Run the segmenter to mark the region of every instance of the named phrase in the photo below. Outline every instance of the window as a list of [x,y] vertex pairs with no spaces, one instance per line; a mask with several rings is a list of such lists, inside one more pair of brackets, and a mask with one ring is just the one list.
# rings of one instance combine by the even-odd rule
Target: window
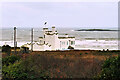
[[62,42],[62,45],[65,45],[65,42]]
[[67,40],[67,45],[69,45],[68,42]]
[[75,44],[74,43],[74,41],[71,41],[71,45]]
[[44,37],[45,39],[45,34]]
[[42,40],[40,40],[40,43],[42,43]]

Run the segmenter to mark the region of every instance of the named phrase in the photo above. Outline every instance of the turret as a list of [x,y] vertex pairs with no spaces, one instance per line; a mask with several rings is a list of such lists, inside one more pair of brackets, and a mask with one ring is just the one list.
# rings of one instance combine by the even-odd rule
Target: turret
[[44,35],[47,30],[48,32],[48,28],[43,28],[43,29]]

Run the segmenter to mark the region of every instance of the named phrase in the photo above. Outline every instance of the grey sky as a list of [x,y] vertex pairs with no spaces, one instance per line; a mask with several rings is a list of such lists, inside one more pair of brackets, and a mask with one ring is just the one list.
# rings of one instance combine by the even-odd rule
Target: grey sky
[[18,27],[44,27],[44,22],[46,21],[48,22],[47,26],[50,27],[53,25],[54,25],[57,27],[79,27],[84,28],[82,27],[95,28],[106,28],[117,27],[118,25],[118,6],[116,1],[116,3],[114,2],[17,2],[12,2],[8,3],[2,3],[2,27],[11,27],[11,28],[15,26]]

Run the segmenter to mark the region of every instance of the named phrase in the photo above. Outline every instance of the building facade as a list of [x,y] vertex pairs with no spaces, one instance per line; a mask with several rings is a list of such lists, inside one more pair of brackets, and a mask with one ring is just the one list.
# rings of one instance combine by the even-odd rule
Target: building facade
[[[67,50],[69,46],[75,48],[75,37],[70,37],[66,34],[65,33],[64,37],[59,37],[59,35],[55,27],[53,26],[51,31],[49,30],[47,29],[49,28],[43,28],[43,37],[39,37],[39,42],[34,42],[33,45],[33,51],[39,51],[54,50]],[[31,44],[25,44],[26,47],[30,47],[28,48],[31,49]]]

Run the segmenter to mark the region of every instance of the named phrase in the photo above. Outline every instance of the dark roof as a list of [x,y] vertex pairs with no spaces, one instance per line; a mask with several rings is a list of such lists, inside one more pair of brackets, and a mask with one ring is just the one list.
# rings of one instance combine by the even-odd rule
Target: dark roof
[[35,43],[38,45],[45,45],[43,44]]
[[42,38],[44,37],[40,37],[38,38]]
[[[16,47],[16,49],[20,49],[20,47]],[[14,47],[11,47],[11,49],[14,49]]]
[[55,28],[55,26],[51,27],[54,28]]
[[42,28],[45,29],[49,29],[47,28]]
[[51,33],[53,34],[49,33],[45,33],[48,35],[52,35],[56,34],[57,35],[59,33]]
[[46,33],[48,35],[52,35],[54,34]]
[[48,32],[53,32],[51,31],[45,31]]
[[60,39],[65,39],[72,38],[76,38],[74,37],[57,37]]
[[76,38],[74,37],[67,37],[70,38]]

